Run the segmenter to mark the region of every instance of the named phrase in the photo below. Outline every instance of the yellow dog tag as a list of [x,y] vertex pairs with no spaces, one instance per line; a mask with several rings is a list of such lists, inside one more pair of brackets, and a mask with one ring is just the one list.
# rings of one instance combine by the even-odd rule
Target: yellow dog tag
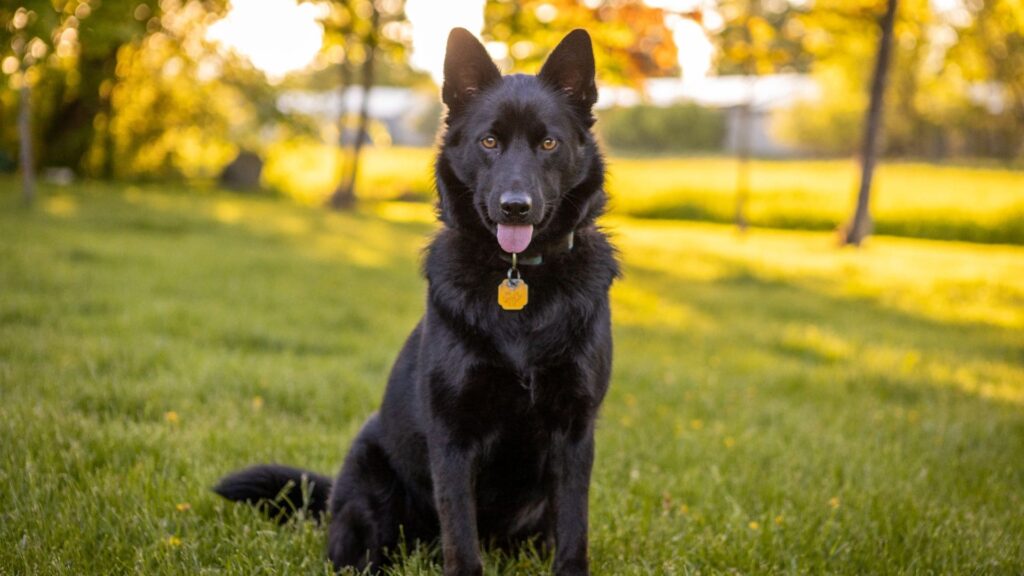
[[521,279],[512,279],[511,278],[503,281],[498,288],[498,303],[504,310],[515,311],[523,309],[528,304],[528,285]]

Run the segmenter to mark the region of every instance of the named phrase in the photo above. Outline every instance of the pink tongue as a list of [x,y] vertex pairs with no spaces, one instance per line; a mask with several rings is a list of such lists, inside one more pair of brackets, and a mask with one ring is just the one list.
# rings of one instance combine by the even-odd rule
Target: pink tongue
[[504,251],[510,253],[523,253],[529,245],[532,238],[533,225],[509,225],[497,224],[497,237],[499,244]]

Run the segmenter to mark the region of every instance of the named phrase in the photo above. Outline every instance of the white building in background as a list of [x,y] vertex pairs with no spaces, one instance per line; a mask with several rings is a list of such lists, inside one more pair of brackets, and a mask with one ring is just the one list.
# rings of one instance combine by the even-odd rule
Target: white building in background
[[[398,87],[380,86],[371,89],[368,113],[371,120],[381,124],[386,128],[392,144],[404,146],[424,146],[433,143],[434,134],[422,128],[422,123],[427,114],[440,114],[439,97],[431,93]],[[345,90],[343,99],[337,90],[317,92],[309,91],[292,91],[284,93],[277,101],[277,108],[285,113],[298,113],[314,117],[332,128],[336,126],[339,114],[342,109],[349,115],[357,115],[362,104],[363,92],[362,87],[352,87]],[[436,123],[426,123],[436,127]]]
[[[821,97],[820,87],[809,75],[782,74],[758,77],[732,76],[708,77],[699,81],[689,82],[674,78],[656,78],[645,81],[643,93],[635,89],[616,87],[601,87],[598,108],[644,104],[664,107],[687,103],[724,110],[726,114],[726,133],[722,146],[724,151],[734,152],[737,146],[741,111],[745,103],[751,103],[751,153],[758,156],[784,156],[797,154],[798,150],[782,142],[775,133],[773,125],[776,113],[808,101],[815,101]],[[386,127],[393,144],[411,146],[430,145],[435,135],[423,126],[435,126],[427,116],[440,114],[439,94],[405,88],[381,86],[370,91],[369,117]],[[282,95],[277,104],[284,113],[299,113],[312,116],[331,126],[336,124],[342,101],[338,91],[315,92],[293,91]],[[362,102],[362,89],[353,86],[344,92],[344,110],[350,114],[356,114]]]

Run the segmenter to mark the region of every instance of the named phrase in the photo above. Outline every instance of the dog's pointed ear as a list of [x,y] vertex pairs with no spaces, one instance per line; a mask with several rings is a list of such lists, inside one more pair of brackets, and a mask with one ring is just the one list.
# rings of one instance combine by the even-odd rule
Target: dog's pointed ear
[[451,110],[456,111],[467,103],[480,92],[501,78],[501,74],[481,43],[465,28],[453,28],[450,33],[447,44],[444,68],[444,80],[442,90],[442,100]]
[[595,65],[590,35],[584,29],[575,29],[567,35],[547,58],[538,76],[543,81],[551,87],[567,96],[572,103],[589,111],[596,102],[598,97],[595,78]]

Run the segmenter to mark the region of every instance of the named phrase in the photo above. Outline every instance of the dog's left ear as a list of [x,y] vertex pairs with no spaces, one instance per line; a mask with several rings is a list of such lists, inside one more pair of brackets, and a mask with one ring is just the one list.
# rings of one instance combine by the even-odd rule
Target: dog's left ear
[[598,94],[595,79],[595,65],[590,35],[584,29],[575,29],[563,39],[546,60],[538,76],[543,81],[556,90],[565,94],[573,104],[588,110],[596,103]]

